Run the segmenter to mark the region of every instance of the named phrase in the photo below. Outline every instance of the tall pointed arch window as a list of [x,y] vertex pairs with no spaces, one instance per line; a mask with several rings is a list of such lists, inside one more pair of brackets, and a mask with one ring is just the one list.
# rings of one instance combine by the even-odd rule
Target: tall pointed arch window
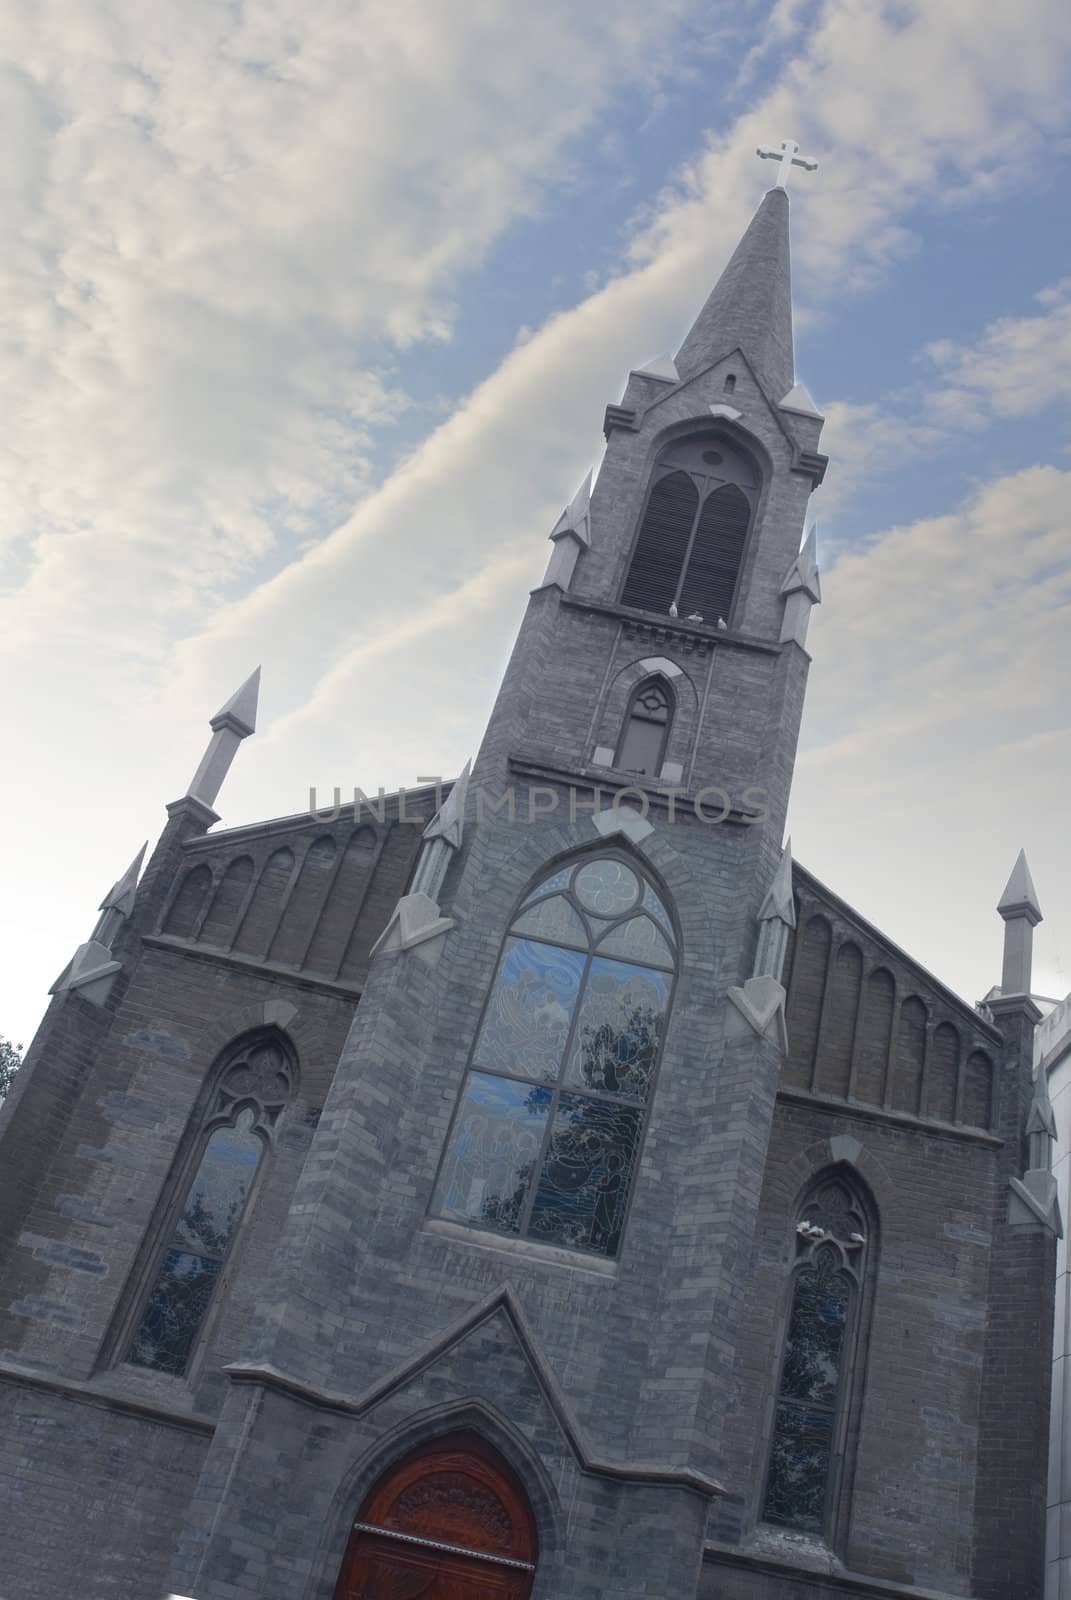
[[652,777],[658,777],[664,759],[673,713],[672,691],[664,678],[652,677],[639,684],[631,697],[614,763],[618,769]]
[[875,1258],[874,1222],[867,1205],[847,1176],[827,1174],[810,1189],[797,1214],[788,1314],[762,1512],[762,1520],[833,1540],[854,1430],[863,1329],[867,1311],[868,1273]]
[[432,1210],[444,1219],[610,1258],[619,1250],[669,1009],[677,958],[673,923],[661,897],[630,861],[616,855],[601,855],[555,871],[533,890],[519,908],[504,944],[436,1185]]
[[189,1163],[184,1165],[185,1180],[172,1198],[162,1247],[125,1358],[128,1363],[177,1376],[185,1375],[235,1242],[273,1127],[293,1092],[293,1065],[280,1037],[261,1033],[238,1043],[226,1057]]
[[651,486],[621,598],[623,605],[666,614],[674,607],[681,618],[697,617],[710,625],[731,620],[751,520],[760,485],[758,468],[745,453],[718,436],[699,436],[673,442],[662,450],[655,464]]

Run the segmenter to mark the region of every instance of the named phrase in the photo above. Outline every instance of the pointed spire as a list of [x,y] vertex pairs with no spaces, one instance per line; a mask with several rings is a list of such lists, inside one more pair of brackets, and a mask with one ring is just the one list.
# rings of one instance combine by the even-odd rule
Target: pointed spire
[[577,490],[568,506],[563,510],[549,536],[554,542],[567,534],[573,534],[585,547],[590,547],[590,502],[594,469],[590,469]]
[[670,352],[665,352],[646,363],[640,367],[633,369],[636,375],[655,378],[665,382],[676,383],[680,381],[680,375]]
[[1034,925],[1039,924],[1043,917],[1024,850],[1020,850],[1008,881],[997,907],[999,913],[1005,921],[1018,916],[1026,917]]
[[[1036,1073],[1034,1091],[1029,1111],[1025,1130],[1028,1136],[1036,1134],[1043,1134],[1054,1142],[1057,1137],[1055,1114],[1049,1092],[1047,1070],[1039,1063]],[[1032,1167],[1044,1164],[1033,1160],[1029,1161]]]
[[821,603],[821,589],[817,553],[817,524],[812,524],[803,544],[781,586],[780,593],[786,598],[779,639],[781,643],[793,641],[805,648],[810,616],[814,605]]
[[147,847],[146,840],[122,876],[113,886],[102,902],[99,908],[100,912],[115,911],[128,918],[132,909],[138,881]]
[[224,727],[231,727],[243,737],[255,733],[261,669],[259,665],[252,674],[210,720],[210,726],[215,732]]
[[779,402],[779,409],[814,418],[820,420],[824,420],[808,390],[804,384],[797,382]]
[[212,808],[240,743],[255,731],[261,670],[259,666],[210,720],[213,735],[186,794]]
[[1033,929],[1043,918],[1024,852],[1020,850],[1011,874],[997,907],[998,912],[1005,924],[1001,996],[1029,995],[1031,986]]
[[564,592],[568,590],[580,552],[591,545],[590,520],[590,506],[593,470],[589,470],[570,503],[560,515],[549,536],[553,544],[553,550],[543,581],[544,586],[555,584]]
[[443,804],[424,830],[423,839],[428,840],[441,838],[455,850],[461,846],[465,817],[465,807],[472,763],[469,759],[453,786]]
[[779,920],[791,929],[796,926],[792,871],[793,863],[791,837],[786,842],[775,874],[759,911],[759,922]]
[[687,379],[711,363],[739,348],[752,366],[772,403],[779,404],[795,387],[791,298],[788,194],[778,186],[766,193],[750,224],[675,358],[682,379]]
[[817,523],[812,523],[798,554],[781,586],[780,593],[787,596],[803,590],[814,604],[821,603],[821,590],[817,554]]
[[125,872],[104,897],[99,908],[100,914],[90,939],[79,946],[70,962],[51,987],[50,993],[58,994],[78,989],[83,998],[101,1006],[108,997],[116,974],[121,970],[121,964],[112,956],[112,948],[122,925],[132,914],[140,870],[148,846],[145,842]]
[[796,918],[793,885],[791,838],[784,846],[778,866],[758,912],[759,932],[752,978],[771,977],[779,982],[784,962],[789,930],[796,927]]

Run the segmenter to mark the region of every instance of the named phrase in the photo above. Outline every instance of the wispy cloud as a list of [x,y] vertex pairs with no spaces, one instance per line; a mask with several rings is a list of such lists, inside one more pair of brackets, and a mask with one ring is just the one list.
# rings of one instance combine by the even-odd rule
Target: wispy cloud
[[[541,575],[544,533],[599,447],[598,418],[631,364],[675,342],[749,215],[760,179],[753,146],[792,133],[824,163],[793,219],[799,299],[834,323],[840,296],[869,292],[918,241],[917,219],[1026,182],[1036,156],[1067,135],[1071,16],[1057,0],[988,6],[982,27],[974,0],[782,3],[741,112],[684,165],[622,249],[616,277],[531,333],[381,482],[380,441],[408,406],[396,353],[455,335],[458,293],[518,217],[532,215],[620,97],[666,91],[709,11],[695,0],[622,0],[608,13],[568,4],[437,6],[426,0],[318,0],[251,11],[191,0],[143,8],[128,0],[46,0],[9,7],[0,196],[12,243],[0,255],[0,284],[15,327],[0,370],[6,425],[0,440],[0,526],[8,545],[0,647],[20,690],[13,789],[30,818],[84,774],[107,880],[179,786],[202,719],[259,658],[265,661],[264,734],[248,746],[224,796],[230,819],[292,808],[309,782],[390,781],[458,765],[476,742],[528,581]],[[984,379],[1007,345],[974,356],[941,348],[930,359],[934,391],[967,397],[919,415],[919,441],[1004,405]],[[861,460],[878,439],[877,395],[830,409],[829,445]],[[52,905],[91,905],[100,873],[67,861],[45,885]],[[41,970],[55,965],[52,917],[37,939]],[[746,16],[758,44],[768,10]],[[14,858],[8,885],[30,883]]]

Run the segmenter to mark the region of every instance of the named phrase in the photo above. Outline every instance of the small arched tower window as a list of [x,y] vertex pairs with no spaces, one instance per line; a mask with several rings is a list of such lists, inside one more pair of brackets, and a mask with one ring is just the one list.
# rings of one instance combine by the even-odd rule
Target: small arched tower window
[[185,1171],[189,1173],[170,1205],[161,1248],[125,1361],[179,1377],[185,1375],[243,1219],[257,1172],[270,1140],[273,1126],[293,1093],[293,1066],[280,1035],[261,1032],[238,1042],[226,1056]]
[[710,625],[731,620],[749,530],[760,487],[759,469],[746,453],[720,435],[699,435],[671,442],[659,454],[621,598],[624,605],[665,615],[673,610],[683,619],[698,618]]
[[439,1173],[431,1209],[443,1219],[607,1257],[618,1255],[668,1014],[677,958],[672,921],[658,892],[631,861],[615,854],[599,854],[551,872],[520,904],[506,937]]
[[835,1541],[847,1477],[851,1441],[856,1427],[867,1303],[868,1276],[876,1259],[873,1213],[850,1178],[838,1171],[821,1176],[811,1187],[797,1213],[787,1323],[762,1509],[762,1520]]
[[662,677],[652,677],[641,683],[631,697],[614,763],[618,769],[652,777],[659,776],[664,758],[673,712],[672,690]]

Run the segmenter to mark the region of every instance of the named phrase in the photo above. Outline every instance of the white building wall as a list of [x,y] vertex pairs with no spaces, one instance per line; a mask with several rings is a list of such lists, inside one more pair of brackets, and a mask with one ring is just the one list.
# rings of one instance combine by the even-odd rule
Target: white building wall
[[1066,1230],[1071,1223],[1071,995],[1039,1024],[1035,1038],[1035,1067],[1048,1072],[1050,1094],[1056,1119],[1057,1137],[1054,1167],[1065,1234],[1058,1242],[1048,1500],[1045,1600],[1071,1600],[1071,1316],[1068,1311],[1071,1288]]

